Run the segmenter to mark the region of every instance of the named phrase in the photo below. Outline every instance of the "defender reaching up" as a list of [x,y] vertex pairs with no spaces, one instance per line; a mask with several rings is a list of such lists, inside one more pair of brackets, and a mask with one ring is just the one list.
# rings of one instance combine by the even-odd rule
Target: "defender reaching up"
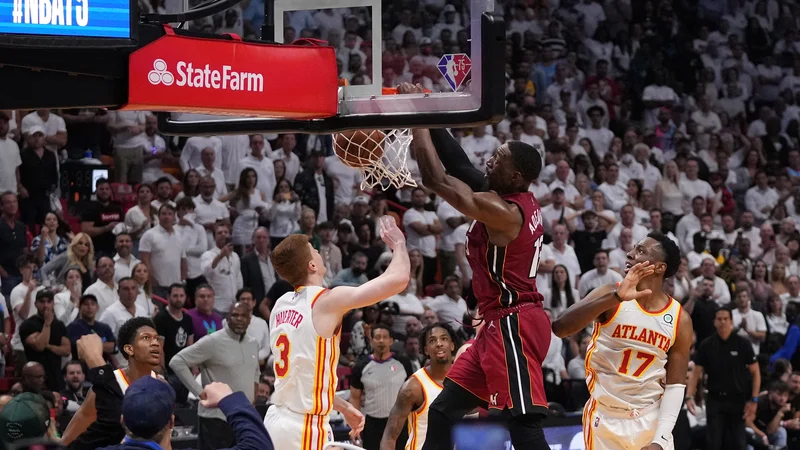
[[[486,323],[473,345],[454,363],[445,380],[442,391],[429,409],[429,422],[424,450],[448,450],[452,448],[450,429],[453,423],[479,406],[488,407],[492,414],[505,416],[508,420],[512,443],[517,449],[549,450],[540,424],[547,412],[547,402],[543,385],[541,363],[547,352],[550,339],[549,320],[542,309],[542,296],[537,290],[535,281],[543,239],[541,211],[538,202],[528,188],[542,170],[542,160],[535,148],[522,142],[510,141],[497,148],[486,164],[486,176],[472,166],[464,151],[453,150],[453,143],[437,138],[435,145],[428,130],[414,129],[412,144],[424,185],[463,214],[474,219],[467,234],[467,257],[473,272],[473,290]],[[461,167],[458,177],[446,173],[437,152],[447,152],[446,165]],[[401,93],[424,93],[423,87],[404,83],[397,90]],[[485,177],[488,192],[475,192]]]
[[552,330],[559,338],[573,335],[594,321],[594,329],[586,358],[587,385],[591,396],[584,409],[583,422],[586,449],[609,450],[673,450],[672,431],[683,404],[685,383],[693,334],[692,320],[678,302],[663,292],[663,280],[674,275],[680,264],[680,251],[675,243],[665,235],[654,232],[634,246],[627,255],[626,276],[621,283],[598,287],[583,300],[573,305],[552,323]]
[[273,405],[267,412],[264,423],[273,440],[276,450],[296,450],[300,448],[320,448],[334,438],[329,422],[329,415],[332,409],[342,412],[355,437],[364,427],[364,416],[349,403],[335,395],[338,379],[335,368],[338,363],[341,323],[343,317],[348,311],[372,305],[403,291],[408,284],[410,276],[410,264],[404,236],[391,217],[385,216],[380,218],[380,236],[393,251],[392,261],[382,275],[358,287],[337,287],[329,290],[321,287],[326,270],[322,256],[311,246],[306,235],[292,235],[283,240],[271,253],[272,262],[278,274],[296,289],[278,298],[270,317],[270,339],[272,351],[275,356],[274,371],[276,376],[275,389],[271,398]]

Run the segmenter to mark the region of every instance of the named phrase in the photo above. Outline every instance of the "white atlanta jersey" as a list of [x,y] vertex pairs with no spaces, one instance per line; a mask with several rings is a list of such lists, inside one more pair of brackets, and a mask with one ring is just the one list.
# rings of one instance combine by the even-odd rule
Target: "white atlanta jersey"
[[643,409],[659,401],[663,394],[666,371],[667,353],[675,341],[681,313],[681,305],[671,297],[669,303],[661,311],[653,312],[645,311],[636,300],[621,302],[607,323],[595,322],[591,342],[587,350],[586,365],[587,376],[586,380],[591,397],[605,407],[624,409]]
[[425,366],[411,375],[420,383],[424,398],[422,406],[416,411],[412,411],[408,418],[409,435],[405,450],[421,450],[425,442],[428,424],[428,411],[430,406],[443,389],[442,385],[433,380],[428,373]]
[[340,334],[338,331],[332,338],[324,339],[318,335],[312,320],[312,307],[314,303],[326,289],[316,286],[303,286],[280,297],[274,306],[270,315],[270,345],[275,358],[274,367],[275,377],[274,392],[271,397],[272,403],[298,414],[305,414],[317,416],[327,416],[331,412],[338,380],[336,369],[339,357]]

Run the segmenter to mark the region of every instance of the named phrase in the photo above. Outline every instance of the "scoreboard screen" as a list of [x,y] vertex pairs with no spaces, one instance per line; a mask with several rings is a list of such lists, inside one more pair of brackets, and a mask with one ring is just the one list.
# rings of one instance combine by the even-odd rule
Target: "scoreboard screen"
[[133,31],[135,27],[132,21],[135,16],[135,7],[131,0],[0,0],[0,35],[5,38],[13,37],[26,37],[35,40],[39,38],[49,39],[68,38],[86,38],[81,40],[88,43],[93,39],[117,41],[128,41],[135,38]]

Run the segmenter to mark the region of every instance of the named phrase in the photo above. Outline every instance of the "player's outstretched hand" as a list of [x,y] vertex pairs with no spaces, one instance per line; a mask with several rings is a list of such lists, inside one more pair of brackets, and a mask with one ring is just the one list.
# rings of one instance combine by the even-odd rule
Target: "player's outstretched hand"
[[350,434],[351,439],[354,440],[358,437],[363,430],[365,425],[365,416],[357,409],[351,405],[347,410],[342,413],[344,416],[346,422],[351,429]]
[[383,216],[379,219],[380,229],[380,235],[383,241],[393,250],[404,250],[405,242],[405,237],[402,231],[397,226],[393,217],[389,216]]
[[397,88],[398,94],[418,94],[425,93],[425,89],[420,83],[414,84],[406,82],[402,82]]
[[635,265],[630,269],[618,288],[617,291],[618,296],[624,301],[633,300],[652,294],[651,289],[639,290],[637,287],[639,282],[644,278],[653,274],[655,269],[655,265],[651,265],[649,261],[645,261]]
[[232,394],[232,389],[227,384],[219,382],[213,382],[207,385],[206,385],[200,397],[201,398],[200,403],[203,407],[211,409],[212,408],[216,408],[221,400]]

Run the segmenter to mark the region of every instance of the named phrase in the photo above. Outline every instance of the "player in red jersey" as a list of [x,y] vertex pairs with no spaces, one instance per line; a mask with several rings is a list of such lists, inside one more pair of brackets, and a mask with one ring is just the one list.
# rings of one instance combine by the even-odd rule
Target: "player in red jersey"
[[[423,450],[448,450],[452,448],[450,430],[453,423],[478,406],[487,407],[491,414],[507,417],[512,442],[515,448],[529,450],[549,450],[541,425],[547,411],[547,402],[543,386],[541,362],[547,353],[551,336],[550,323],[542,307],[542,296],[537,290],[535,281],[543,233],[540,206],[528,187],[537,178],[542,168],[541,155],[531,146],[514,140],[499,147],[486,165],[486,175],[472,167],[463,151],[454,151],[443,131],[413,130],[413,147],[424,185],[465,215],[474,219],[467,235],[467,257],[473,272],[472,288],[485,323],[474,344],[457,359],[445,380],[443,391],[430,407],[428,432]],[[422,93],[422,87],[404,83],[397,89],[401,93]],[[450,175],[442,166],[444,160]]]

